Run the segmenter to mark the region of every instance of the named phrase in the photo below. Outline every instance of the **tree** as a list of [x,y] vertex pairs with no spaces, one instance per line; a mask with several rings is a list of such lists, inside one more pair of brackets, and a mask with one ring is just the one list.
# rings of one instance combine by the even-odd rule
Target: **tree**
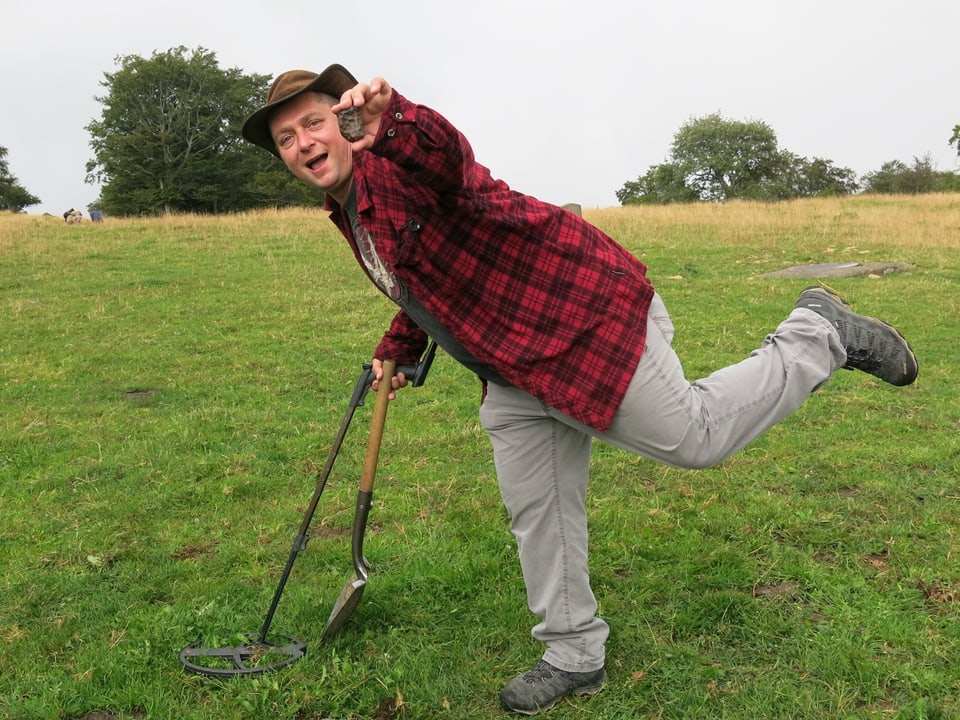
[[949,141],[949,145],[955,145],[958,153],[958,157],[960,157],[960,124],[954,126],[953,133]]
[[855,172],[848,168],[837,167],[829,160],[817,157],[810,159],[796,155],[788,151],[780,151],[780,166],[772,179],[766,181],[764,185],[764,198],[782,200],[803,197],[829,197],[850,194],[860,189]]
[[859,183],[853,169],[835,166],[832,161],[814,156],[813,160],[801,159],[803,164],[802,175],[804,182],[800,192],[800,196],[815,196],[820,197],[853,194],[859,190]]
[[866,192],[893,194],[901,193],[906,184],[903,180],[909,172],[908,168],[901,160],[893,160],[882,163],[880,170],[866,174],[864,178],[864,188]]
[[955,173],[938,171],[929,154],[919,158],[914,156],[912,167],[898,160],[894,160],[883,163],[880,169],[865,175],[863,183],[865,192],[888,194],[917,194],[956,191],[960,185],[960,179]]
[[684,171],[675,163],[664,163],[651,167],[645,175],[640,177],[637,181],[627,182],[622,189],[617,191],[616,195],[621,204],[667,204],[679,202],[691,202],[699,199],[695,191],[688,187],[685,183]]
[[745,122],[724,119],[718,112],[686,123],[677,132],[671,147],[673,160],[684,173],[686,185],[702,200],[719,201],[736,198],[761,199],[763,182],[774,177],[780,161],[776,135],[770,126],[760,121]]
[[38,204],[42,201],[22,187],[16,177],[10,173],[7,158],[8,151],[6,147],[0,146],[0,209],[16,212],[20,212],[27,207]]
[[846,194],[858,190],[855,174],[851,169],[835,167],[829,160],[818,158],[811,160],[780,149],[773,128],[761,121],[733,121],[716,114],[690,120],[675,134],[668,162],[654,166],[636,181],[627,182],[616,194],[622,204],[686,202],[698,200],[719,202],[731,199],[776,200],[822,195]]
[[[267,205],[318,204],[318,197],[308,188],[301,187],[278,162],[242,140],[239,127],[265,94],[268,78],[260,75],[244,76],[239,69],[221,70],[213,53],[202,48],[190,51],[181,46],[164,52],[155,52],[149,60],[133,55],[116,58],[119,71],[104,74],[105,96],[96,99],[105,106],[99,119],[87,125],[95,158],[87,163],[87,181],[103,184],[99,205],[113,215],[152,214],[173,212],[226,212]],[[271,191],[266,195],[251,183],[258,177]]]

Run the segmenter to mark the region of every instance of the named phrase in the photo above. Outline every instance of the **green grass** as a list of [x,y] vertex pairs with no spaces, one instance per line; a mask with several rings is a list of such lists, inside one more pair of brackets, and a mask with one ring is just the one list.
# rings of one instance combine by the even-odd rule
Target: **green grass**
[[[370,408],[359,409],[273,622],[274,632],[301,637],[311,646],[306,658],[275,674],[221,681],[186,674],[176,656],[197,638],[231,643],[234,633],[258,631],[360,369],[394,312],[366,282],[322,213],[287,213],[233,217],[119,221],[69,227],[48,218],[0,217],[0,717],[13,719],[208,718],[483,718],[499,716],[496,697],[503,684],[538,658],[507,518],[500,502],[488,444],[477,418],[479,383],[441,353],[424,388],[404,391],[390,408],[366,546],[374,570],[357,614],[332,643],[319,642],[326,618],[350,571],[349,536]],[[960,195],[925,198],[884,198],[596,211],[587,215],[644,260],[677,325],[676,346],[691,379],[743,357],[783,318],[804,283],[763,277],[787,265],[855,259],[907,261],[909,273],[831,282],[857,307],[901,326],[921,358],[921,379],[910,388],[892,389],[862,374],[840,373],[796,414],[717,469],[695,472],[672,469],[597,444],[589,495],[592,575],[602,614],[613,628],[608,647],[609,685],[595,698],[562,703],[551,718],[951,718],[960,716],[960,546],[960,413],[955,379],[960,371]]]

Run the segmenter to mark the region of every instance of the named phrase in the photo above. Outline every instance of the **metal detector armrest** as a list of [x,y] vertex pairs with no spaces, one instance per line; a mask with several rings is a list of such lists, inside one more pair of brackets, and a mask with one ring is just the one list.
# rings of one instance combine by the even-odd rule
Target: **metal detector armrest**
[[[413,388],[422,386],[436,354],[437,346],[436,340],[432,340],[420,361],[415,364],[398,366],[395,372],[404,374]],[[370,389],[373,378],[372,363],[363,363],[363,369],[356,384],[350,401],[351,407],[357,407],[363,405],[365,397]]]
[[402,373],[406,376],[412,387],[418,387],[422,386],[434,359],[437,347],[436,340],[431,341],[421,360],[415,365],[411,366],[407,365],[402,365],[397,368],[397,373]]

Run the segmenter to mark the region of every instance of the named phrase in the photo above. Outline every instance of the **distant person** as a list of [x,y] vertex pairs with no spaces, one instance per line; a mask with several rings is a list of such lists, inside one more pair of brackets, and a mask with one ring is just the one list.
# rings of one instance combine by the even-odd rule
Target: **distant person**
[[[476,160],[468,140],[440,114],[403,96],[381,77],[361,84],[344,68],[334,64],[319,74],[296,69],[277,76],[263,105],[243,126],[243,137],[282,159],[294,176],[326,192],[326,207],[371,281],[400,309],[373,354],[374,387],[382,380],[382,360],[415,363],[431,335],[453,357],[481,377],[485,391],[479,417],[491,440],[500,488],[518,546],[529,608],[540,620],[531,633],[546,647],[535,667],[509,681],[499,696],[504,709],[529,715],[551,707],[566,695],[595,693],[603,684],[608,623],[599,618],[588,574],[586,492],[593,437],[668,465],[702,469],[723,461],[791,413],[840,368],[858,368],[898,387],[915,382],[917,359],[900,333],[882,321],[856,314],[838,295],[819,287],[805,289],[785,319],[746,360],[690,383],[672,346],[674,327],[663,302],[646,277],[646,265],[580,216],[510,189]],[[340,134],[337,115],[354,106],[362,111],[363,135],[351,143]],[[574,109],[570,150],[576,152],[590,118]],[[405,386],[405,376],[392,379],[393,389]],[[705,298],[714,313],[720,310],[715,298]]]
[[78,224],[82,222],[83,216],[81,211],[77,210],[71,208],[71,210],[64,214],[64,219],[67,224]]
[[74,208],[70,208],[69,210],[63,213],[63,218],[65,222],[69,222],[69,218],[71,217],[74,212]]
[[92,208],[88,208],[88,215],[92,223],[98,223],[102,221],[102,213],[99,209],[91,207]]

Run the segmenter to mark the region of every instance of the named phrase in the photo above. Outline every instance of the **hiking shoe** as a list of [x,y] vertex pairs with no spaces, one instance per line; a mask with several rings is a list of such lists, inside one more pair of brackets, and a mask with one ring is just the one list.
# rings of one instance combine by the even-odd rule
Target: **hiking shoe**
[[862,370],[896,386],[910,385],[916,379],[918,372],[917,360],[908,343],[895,328],[877,319],[855,313],[841,297],[822,287],[809,287],[801,292],[796,307],[809,309],[829,320],[838,331],[847,355],[845,368]]
[[500,697],[501,706],[506,710],[526,715],[533,715],[549,709],[566,696],[573,695],[591,695],[601,690],[605,677],[604,668],[588,672],[570,672],[559,669],[541,659],[533,669],[512,679],[501,692]]

